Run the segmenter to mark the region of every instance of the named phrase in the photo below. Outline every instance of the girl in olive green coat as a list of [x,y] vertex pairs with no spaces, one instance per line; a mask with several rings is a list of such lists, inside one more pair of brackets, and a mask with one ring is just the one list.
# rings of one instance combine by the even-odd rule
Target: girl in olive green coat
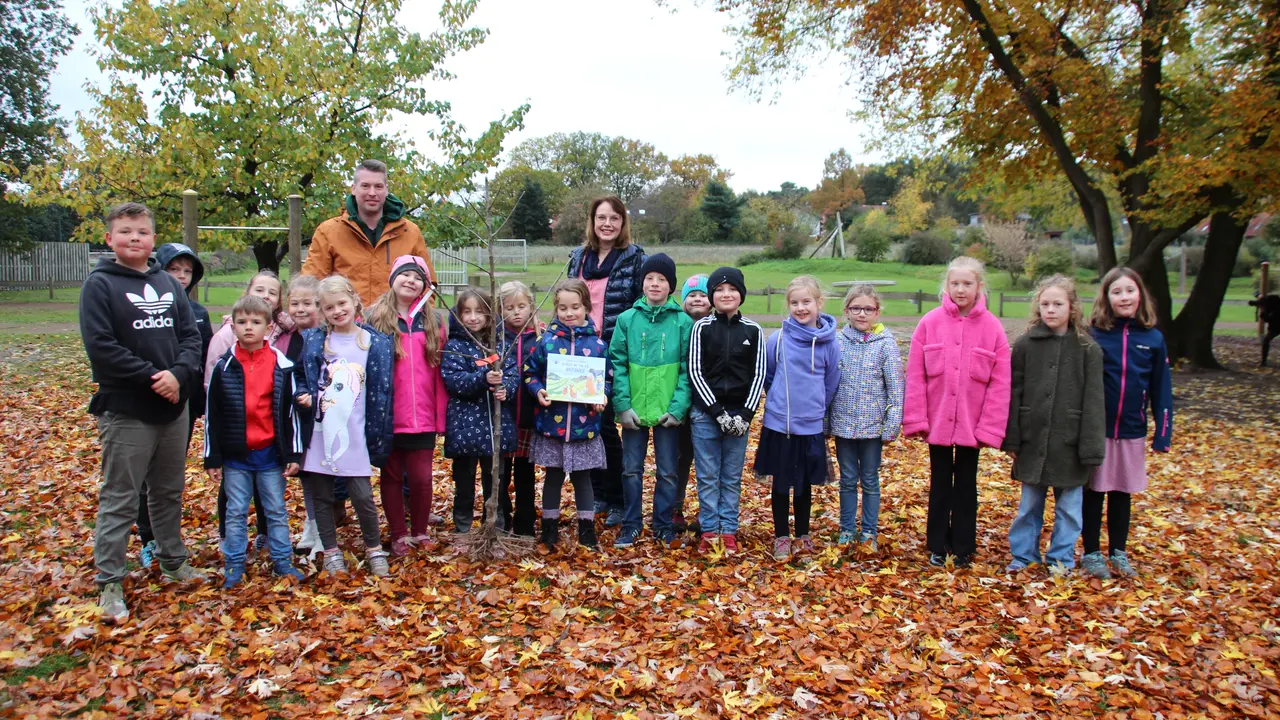
[[[1057,274],[1040,282],[1032,304],[1032,315],[1027,331],[1012,347],[1012,387],[1010,412],[1002,448],[1013,457],[1013,478],[1022,482],[1021,505],[1008,534],[1013,558],[1007,570],[1014,573],[1034,564],[1046,564],[1062,572],[1075,566],[1074,549],[1081,530],[1083,490],[1092,469],[1102,463],[1104,455],[1105,415],[1101,349],[1084,330],[1080,305],[1073,281]],[[1046,496],[1051,487],[1055,496],[1054,528],[1047,554],[1041,557],[1040,542]]]

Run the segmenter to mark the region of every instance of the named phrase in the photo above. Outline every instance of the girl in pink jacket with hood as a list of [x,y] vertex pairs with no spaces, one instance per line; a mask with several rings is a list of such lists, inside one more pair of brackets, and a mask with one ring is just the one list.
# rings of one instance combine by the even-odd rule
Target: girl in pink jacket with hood
[[904,435],[924,437],[929,444],[931,473],[927,527],[927,542],[931,565],[943,565],[950,554],[956,566],[968,567],[976,547],[976,520],[978,501],[976,478],[980,447],[999,448],[1004,438],[1011,390],[1011,349],[1002,323],[986,309],[983,264],[975,259],[961,256],[949,264],[939,296],[942,305],[925,314],[912,336],[907,365],[907,378],[902,430]]
[[[394,430],[392,450],[380,475],[381,496],[392,539],[391,551],[392,557],[404,557],[414,545],[426,541],[433,493],[433,463],[437,434],[445,432],[447,395],[441,372],[441,357],[448,332],[434,309],[434,284],[429,266],[419,256],[405,255],[395,259],[389,279],[390,290],[378,299],[367,311],[368,322],[376,329],[392,338],[395,348],[393,383],[393,408]],[[406,527],[405,490],[407,484],[411,530]]]

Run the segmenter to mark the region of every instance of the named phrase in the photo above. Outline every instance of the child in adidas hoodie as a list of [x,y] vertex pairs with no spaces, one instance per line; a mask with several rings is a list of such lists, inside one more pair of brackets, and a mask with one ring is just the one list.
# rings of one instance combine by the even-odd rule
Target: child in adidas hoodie
[[[167,273],[176,279],[189,294],[193,294],[203,275],[203,265],[195,251],[181,242],[162,245],[156,252],[156,262]],[[150,521],[145,483],[139,498],[139,509],[136,523],[139,539],[142,545],[138,563],[145,569],[150,569],[158,551]],[[203,377],[199,376],[189,380],[188,421],[188,447],[193,433],[195,422],[205,411],[205,393]],[[189,301],[201,339],[201,368],[205,363],[205,358],[213,333],[209,312],[192,297]]]
[[149,489],[148,501],[162,572],[172,581],[204,581],[205,575],[191,567],[181,533],[182,499],[188,426],[187,401],[191,380],[200,376],[200,334],[182,285],[149,259],[154,245],[154,215],[144,204],[126,203],[113,207],[107,214],[105,240],[116,256],[99,262],[82,285],[79,314],[82,337],[97,388],[88,408],[98,419],[98,431],[103,454],[94,553],[101,608],[107,622],[124,622],[129,617],[121,583],[128,573],[126,547],[137,513],[138,497],[144,481]]

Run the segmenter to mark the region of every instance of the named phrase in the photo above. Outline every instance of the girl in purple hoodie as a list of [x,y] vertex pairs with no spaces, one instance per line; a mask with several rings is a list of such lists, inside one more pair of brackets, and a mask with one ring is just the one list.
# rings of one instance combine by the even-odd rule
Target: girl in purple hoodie
[[967,567],[976,548],[977,487],[976,482],[980,447],[999,448],[1004,440],[1011,390],[1011,359],[1009,342],[1001,321],[986,309],[983,263],[971,257],[959,257],[949,264],[939,296],[942,305],[925,314],[912,335],[907,366],[907,380],[902,432],[905,437],[924,437],[929,445],[931,471],[927,531],[930,564],[941,566],[953,555],[955,566]]
[[796,549],[808,552],[814,548],[809,532],[813,485],[827,482],[827,446],[823,430],[824,420],[839,387],[840,375],[840,346],[836,339],[837,321],[832,315],[822,313],[823,293],[817,280],[811,276],[801,276],[788,283],[785,297],[791,315],[784,320],[781,331],[771,335],[766,344],[766,397],[762,433],[756,457],[755,472],[759,479],[771,478],[772,510],[775,529],[774,558],[782,562],[791,558],[792,541],[789,523],[791,496],[794,491]]

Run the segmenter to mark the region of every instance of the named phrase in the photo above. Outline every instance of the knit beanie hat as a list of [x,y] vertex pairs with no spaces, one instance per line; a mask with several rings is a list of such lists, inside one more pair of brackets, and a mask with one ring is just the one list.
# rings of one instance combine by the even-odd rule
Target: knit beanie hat
[[397,276],[406,272],[415,272],[420,275],[420,279],[425,285],[429,284],[429,275],[427,269],[426,263],[422,258],[412,255],[404,255],[396,258],[392,266],[393,268],[388,280],[389,285],[393,284]]
[[710,295],[707,284],[708,280],[707,275],[695,274],[688,279],[684,284],[681,291],[681,300],[682,304],[686,300],[688,295],[693,292],[701,292],[706,295]]
[[715,288],[722,284],[727,283],[737,289],[740,295],[740,301],[745,303],[746,295],[746,289],[744,277],[741,271],[737,268],[725,266],[719,268],[712,272],[707,281],[707,287],[714,292]]
[[648,256],[641,266],[639,276],[642,282],[649,273],[656,272],[665,277],[668,282],[669,291],[673,292],[677,285],[675,262],[668,256],[662,253]]

